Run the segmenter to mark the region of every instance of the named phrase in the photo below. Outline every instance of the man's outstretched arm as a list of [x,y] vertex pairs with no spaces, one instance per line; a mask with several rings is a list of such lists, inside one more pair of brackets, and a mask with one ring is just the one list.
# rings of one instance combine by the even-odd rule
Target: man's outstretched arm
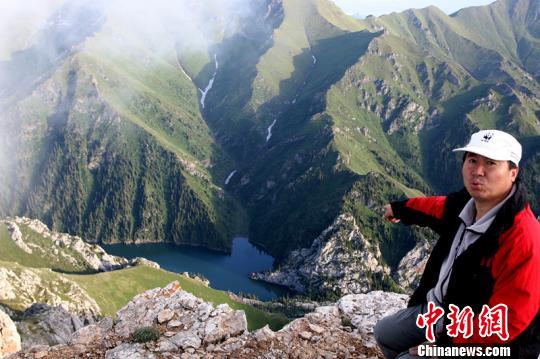
[[429,227],[439,233],[442,224],[442,220],[444,213],[446,200],[447,196],[434,196],[432,197],[421,197],[413,198],[402,201],[393,202],[384,206],[385,211],[384,218],[394,223],[402,221],[406,225],[416,224],[416,225]]

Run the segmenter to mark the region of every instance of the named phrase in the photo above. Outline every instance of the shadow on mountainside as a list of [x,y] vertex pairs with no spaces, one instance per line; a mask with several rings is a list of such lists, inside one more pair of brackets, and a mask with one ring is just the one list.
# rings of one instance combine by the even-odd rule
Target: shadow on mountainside
[[[252,181],[238,193],[248,205],[252,219],[251,232],[253,241],[262,245],[278,258],[295,248],[309,246],[314,238],[328,226],[339,212],[343,195],[348,191],[358,176],[348,171],[335,171],[339,156],[333,147],[332,118],[324,113],[327,105],[326,95],[330,88],[343,77],[345,73],[366,51],[370,42],[383,32],[371,33],[363,30],[317,41],[294,58],[295,71],[290,78],[280,84],[280,95],[262,106],[257,113],[260,122],[270,124],[275,120],[272,135],[268,142],[259,143],[257,153],[245,166]],[[306,56],[310,61],[313,55],[315,59],[307,70],[300,65],[306,63]],[[291,92],[290,88],[296,88],[293,98],[283,98]]]

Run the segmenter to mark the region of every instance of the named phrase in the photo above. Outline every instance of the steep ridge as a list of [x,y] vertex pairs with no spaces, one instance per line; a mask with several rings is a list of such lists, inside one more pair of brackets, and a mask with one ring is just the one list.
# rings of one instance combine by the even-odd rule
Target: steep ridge
[[[88,240],[99,242],[145,242],[166,241],[181,244],[201,245],[223,251],[230,250],[232,234],[242,231],[242,213],[235,201],[212,181],[214,163],[221,163],[224,155],[215,142],[200,114],[196,89],[183,75],[177,64],[173,38],[160,37],[162,42],[152,44],[166,52],[152,52],[144,38],[121,38],[128,30],[110,14],[103,14],[100,32],[88,39],[81,47],[64,51],[55,71],[43,75],[37,82],[31,78],[27,81],[34,87],[30,96],[12,94],[3,102],[8,131],[6,136],[7,148],[14,156],[2,162],[8,187],[1,195],[3,213],[23,213],[40,218],[55,229],[83,235]],[[5,72],[20,62],[13,60],[2,65]],[[55,41],[63,41],[64,34],[55,32]],[[37,60],[29,54],[28,67]]]

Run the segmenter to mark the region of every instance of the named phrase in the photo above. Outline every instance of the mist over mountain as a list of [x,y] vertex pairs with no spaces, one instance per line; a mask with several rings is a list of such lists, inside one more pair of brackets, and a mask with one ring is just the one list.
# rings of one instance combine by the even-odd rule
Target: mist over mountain
[[0,215],[37,217],[54,229],[79,235],[91,242],[173,242],[229,251],[233,234],[245,234],[282,262],[294,249],[309,248],[343,214],[350,216],[355,228],[340,227],[341,232],[353,231],[371,244],[360,248],[350,245],[349,251],[366,251],[387,270],[369,274],[374,287],[391,288],[395,283],[392,274],[405,254],[431,234],[415,229],[393,226],[381,220],[382,206],[390,200],[423,194],[444,193],[461,188],[461,159],[450,151],[479,129],[498,128],[514,134],[525,146],[520,175],[528,188],[534,212],[540,211],[540,3],[535,0],[500,0],[488,6],[463,9],[450,16],[433,7],[360,20],[347,16],[329,0],[160,1],[151,3],[118,0],[110,2],[57,1],[17,28],[19,34],[1,46],[0,75]]

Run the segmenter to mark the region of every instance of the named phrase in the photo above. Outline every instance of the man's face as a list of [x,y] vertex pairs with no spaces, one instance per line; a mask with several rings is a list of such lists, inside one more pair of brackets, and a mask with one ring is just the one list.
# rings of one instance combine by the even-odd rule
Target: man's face
[[491,205],[495,205],[504,199],[510,191],[518,173],[518,168],[510,169],[508,161],[501,161],[493,160],[477,154],[471,153],[467,153],[465,160],[463,164],[462,173],[465,187],[471,196],[478,202]]

